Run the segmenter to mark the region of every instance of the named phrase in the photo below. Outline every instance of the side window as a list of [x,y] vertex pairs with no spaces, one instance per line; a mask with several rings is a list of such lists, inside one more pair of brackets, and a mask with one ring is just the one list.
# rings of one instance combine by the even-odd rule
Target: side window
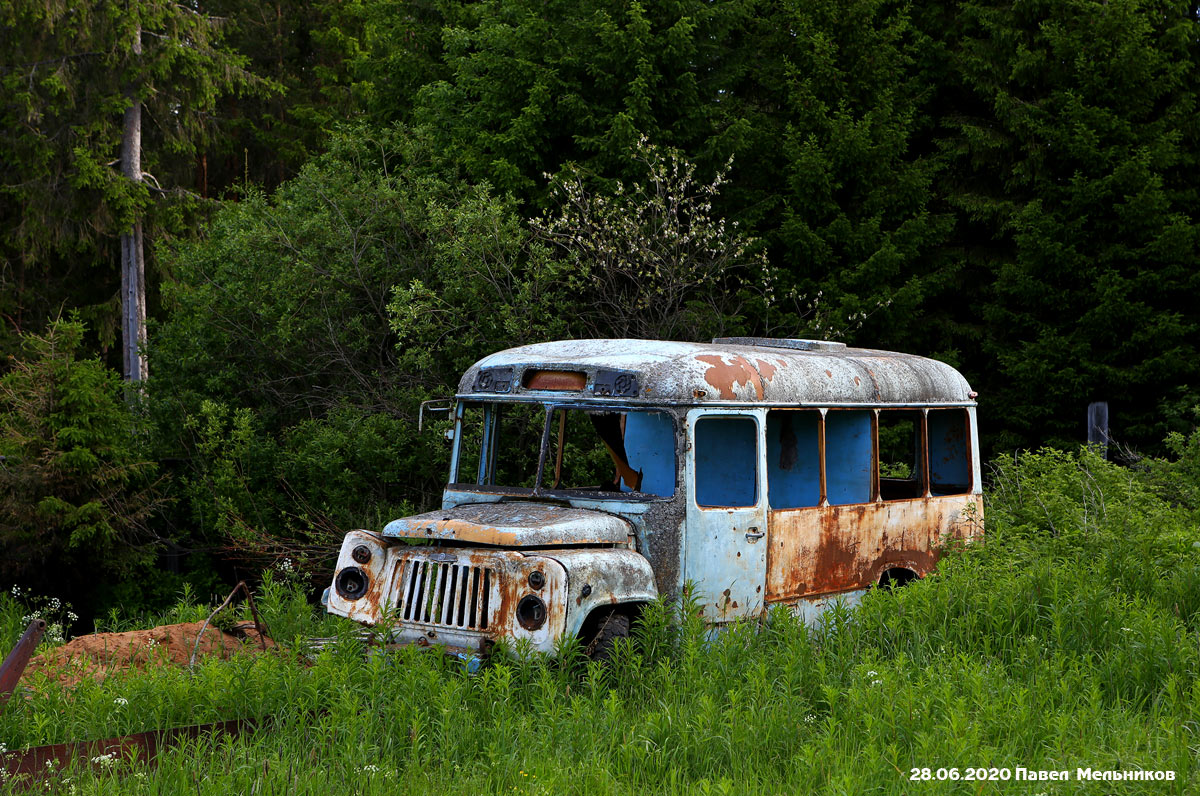
[[820,413],[815,410],[772,410],[767,412],[766,439],[768,498],[771,508],[778,509],[819,506],[820,502]]
[[968,413],[962,409],[931,409],[928,413],[928,426],[931,492],[935,495],[963,494],[970,491],[971,483]]
[[826,413],[825,426],[826,485],[828,502],[832,505],[841,505],[870,502],[872,498],[874,452],[873,435],[873,410],[830,410]]
[[913,410],[894,410],[884,409],[879,411],[878,428],[880,495],[882,501],[921,498],[925,491],[925,471],[923,451],[923,412]]
[[[664,412],[629,412],[625,418],[624,441],[628,462],[632,469],[642,474],[640,489],[642,493],[669,497],[675,493],[675,431],[671,416]],[[628,491],[628,487],[623,487],[623,491]]]
[[757,505],[757,423],[753,418],[738,416],[716,416],[700,418],[694,425],[695,501],[701,507],[738,507]]

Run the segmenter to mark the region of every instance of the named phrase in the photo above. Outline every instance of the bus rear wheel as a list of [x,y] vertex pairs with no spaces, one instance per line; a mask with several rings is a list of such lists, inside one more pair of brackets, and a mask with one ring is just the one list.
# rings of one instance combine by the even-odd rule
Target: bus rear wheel
[[881,576],[878,584],[880,588],[897,588],[905,585],[919,578],[916,572],[905,568],[892,568],[884,572]]

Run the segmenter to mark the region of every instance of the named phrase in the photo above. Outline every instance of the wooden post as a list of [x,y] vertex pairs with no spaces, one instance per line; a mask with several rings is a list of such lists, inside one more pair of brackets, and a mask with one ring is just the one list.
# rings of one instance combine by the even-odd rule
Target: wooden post
[[1109,436],[1109,418],[1107,402],[1094,402],[1089,404],[1087,412],[1088,420],[1088,446],[1095,448],[1107,460]]
[[[148,367],[145,354],[146,334],[145,276],[142,225],[138,218],[129,230],[121,235],[122,315],[122,338],[124,377],[128,382],[142,382],[148,377]],[[124,177],[138,184],[143,180],[140,162],[142,107],[134,86],[129,86],[125,92],[130,105],[125,109],[121,151],[121,168]],[[134,60],[139,60],[142,53],[141,26],[135,31],[132,52]]]

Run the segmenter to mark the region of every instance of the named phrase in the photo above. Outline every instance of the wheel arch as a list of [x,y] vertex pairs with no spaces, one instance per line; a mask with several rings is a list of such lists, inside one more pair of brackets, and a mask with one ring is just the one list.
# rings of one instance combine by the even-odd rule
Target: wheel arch
[[592,549],[557,551],[547,555],[562,564],[567,573],[567,615],[563,632],[565,637],[578,637],[589,617],[616,609],[629,613],[632,620],[646,603],[658,598],[652,569],[648,561],[636,551],[622,548]]

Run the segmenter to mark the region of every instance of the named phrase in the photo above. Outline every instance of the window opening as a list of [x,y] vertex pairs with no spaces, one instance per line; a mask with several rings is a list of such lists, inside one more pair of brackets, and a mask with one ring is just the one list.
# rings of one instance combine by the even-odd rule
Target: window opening
[[475,486],[533,491],[536,485],[546,492],[587,490],[610,498],[624,493],[670,497],[675,491],[675,427],[671,415],[660,411],[621,411],[606,409],[554,407],[548,412],[545,403],[488,404],[467,405],[464,410],[456,479],[475,477]]
[[770,508],[781,509],[819,506],[821,497],[820,470],[820,412],[815,410],[772,410],[767,412],[766,435],[768,498]]
[[869,502],[872,498],[874,463],[873,410],[828,410],[825,417],[825,460],[827,499],[830,505],[842,505]]
[[879,496],[884,501],[921,498],[925,493],[925,482],[923,412],[916,410],[885,410],[878,412],[879,482]]
[[931,490],[932,495],[948,495],[968,493],[972,487],[969,422],[969,415],[965,409],[931,409],[928,413],[928,429]]
[[744,507],[757,505],[757,422],[750,416],[710,416],[697,419],[694,429],[695,495],[696,504],[703,507]]

